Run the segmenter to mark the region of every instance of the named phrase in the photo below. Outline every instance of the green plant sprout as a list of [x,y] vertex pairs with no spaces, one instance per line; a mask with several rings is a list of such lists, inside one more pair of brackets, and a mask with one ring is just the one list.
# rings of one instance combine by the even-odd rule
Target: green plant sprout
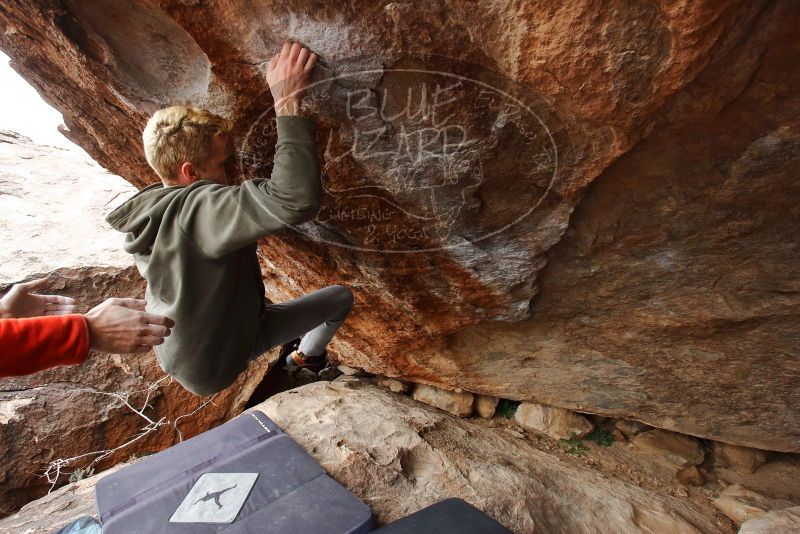
[[88,466],[84,468],[78,468],[72,472],[69,478],[69,482],[72,483],[77,482],[94,474],[94,466]]
[[606,447],[610,447],[615,440],[613,434],[608,430],[604,428],[597,428],[585,438],[596,443],[600,446]]
[[559,439],[560,443],[564,446],[564,452],[567,454],[572,454],[578,456],[586,455],[585,454],[589,449],[583,442],[580,438],[573,434],[570,439]]

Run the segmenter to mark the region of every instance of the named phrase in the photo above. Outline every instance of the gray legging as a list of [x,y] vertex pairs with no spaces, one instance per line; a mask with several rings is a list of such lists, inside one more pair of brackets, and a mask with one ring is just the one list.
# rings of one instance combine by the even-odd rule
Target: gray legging
[[265,308],[262,313],[256,346],[249,360],[256,358],[274,347],[284,344],[301,336],[299,350],[308,357],[322,354],[328,344],[351,311],[353,303],[353,293],[348,287],[340,285],[331,285],[287,302],[274,304],[265,303]]

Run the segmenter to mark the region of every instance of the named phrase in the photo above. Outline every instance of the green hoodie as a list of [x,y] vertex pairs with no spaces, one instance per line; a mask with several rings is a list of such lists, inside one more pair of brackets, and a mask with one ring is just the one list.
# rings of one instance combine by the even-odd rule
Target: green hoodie
[[321,206],[322,190],[315,137],[316,124],[310,119],[300,116],[278,116],[277,120],[277,142],[271,179],[249,180],[238,186],[226,186],[203,180],[186,187],[157,184],[146,187],[109,214],[106,220],[114,229],[126,233],[124,249],[134,255],[136,266],[147,282],[146,298],[149,312],[166,315],[176,322],[171,334],[154,350],[161,368],[173,376],[188,390],[198,395],[209,395],[228,387],[247,366],[248,359],[255,347],[264,298],[264,288],[257,256],[257,240],[286,227],[312,219]]

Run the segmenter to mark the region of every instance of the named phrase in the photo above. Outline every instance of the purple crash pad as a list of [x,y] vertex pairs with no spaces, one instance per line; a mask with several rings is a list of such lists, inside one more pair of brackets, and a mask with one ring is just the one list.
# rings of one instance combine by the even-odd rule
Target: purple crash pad
[[143,459],[100,480],[95,488],[98,510],[104,534],[214,533],[224,531],[229,534],[284,532],[361,534],[372,530],[372,514],[367,506],[324,472],[317,462],[260,411],[251,411],[180,444]]

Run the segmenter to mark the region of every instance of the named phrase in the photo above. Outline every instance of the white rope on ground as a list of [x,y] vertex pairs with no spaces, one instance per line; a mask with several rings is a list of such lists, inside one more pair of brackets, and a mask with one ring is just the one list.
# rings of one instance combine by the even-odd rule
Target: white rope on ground
[[194,410],[191,413],[182,415],[176,418],[173,424],[173,428],[177,431],[179,439],[179,443],[183,441],[183,437],[181,432],[178,427],[178,423],[181,419],[192,416],[203,408],[210,403],[217,406],[213,401],[217,394],[215,394],[205,401],[199,406]]
[[[143,412],[148,408],[152,408],[149,403],[153,394],[163,385],[170,385],[174,382],[171,376],[165,375],[144,389],[120,393],[116,392],[108,392],[89,387],[71,388],[67,391],[90,393],[109,396],[113,398],[145,420],[147,424],[132,438],[121,445],[113,448],[85,453],[69,458],[58,458],[50,462],[42,475],[51,485],[48,494],[54,489],[61,475],[73,474],[70,472],[63,472],[64,468],[83,458],[95,456],[92,461],[81,469],[88,472],[100,461],[119,451],[171,422],[167,417],[162,417],[156,422]],[[178,426],[180,420],[194,415],[210,404],[217,406],[212,400],[218,395],[214,394],[191,412],[178,416],[171,425],[178,434],[179,442],[183,442],[183,436]],[[129,401],[130,397],[138,393],[147,393],[140,409],[136,409]],[[167,384],[161,384],[167,379]]]

